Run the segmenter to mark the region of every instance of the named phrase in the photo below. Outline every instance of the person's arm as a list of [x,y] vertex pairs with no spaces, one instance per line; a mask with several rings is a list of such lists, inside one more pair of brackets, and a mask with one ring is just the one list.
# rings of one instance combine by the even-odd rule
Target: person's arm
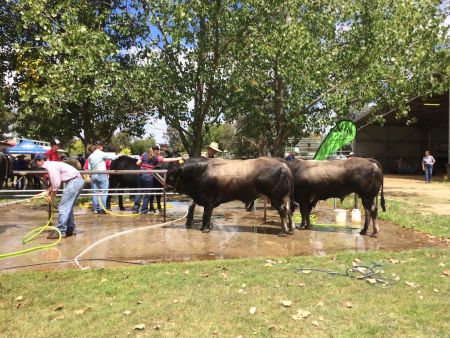
[[422,162],[422,168],[424,172],[425,170],[425,168],[424,157],[422,161],[421,164]]
[[436,162],[435,158],[432,156],[432,164],[433,166]]
[[141,166],[142,162],[142,156],[143,156],[142,154],[139,158],[139,159],[136,163],[137,166]]
[[163,158],[162,162],[176,162],[182,160],[182,157],[178,157],[174,158]]

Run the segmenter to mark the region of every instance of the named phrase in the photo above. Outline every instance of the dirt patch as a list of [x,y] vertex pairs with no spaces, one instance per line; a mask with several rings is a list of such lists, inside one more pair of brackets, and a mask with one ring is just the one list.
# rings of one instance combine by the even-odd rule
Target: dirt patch
[[423,178],[418,176],[392,176],[386,175],[384,181],[384,185],[385,197],[388,199],[393,199],[403,203],[407,203],[415,208],[415,210],[423,214],[450,215],[450,183],[443,183],[441,177],[438,177],[435,182],[429,184],[425,183]]

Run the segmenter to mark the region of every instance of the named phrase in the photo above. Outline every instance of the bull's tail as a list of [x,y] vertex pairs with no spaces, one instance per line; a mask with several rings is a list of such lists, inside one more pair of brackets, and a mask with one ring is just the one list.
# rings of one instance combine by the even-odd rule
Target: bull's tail
[[383,212],[386,212],[385,202],[384,193],[384,175],[382,171],[382,175],[381,190],[381,197],[380,199],[381,205]]

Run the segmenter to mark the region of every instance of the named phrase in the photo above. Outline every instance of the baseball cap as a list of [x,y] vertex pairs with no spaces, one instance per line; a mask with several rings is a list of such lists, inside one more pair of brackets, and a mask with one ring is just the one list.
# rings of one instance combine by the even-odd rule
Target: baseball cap
[[38,153],[36,154],[35,154],[33,159],[31,163],[32,165],[32,166],[36,164],[36,161],[43,160],[47,160],[47,158],[44,154]]
[[51,141],[51,145],[60,145],[60,141],[58,139],[54,139]]
[[155,150],[161,150],[161,148],[159,144],[154,144],[156,145],[152,146],[152,149]]
[[104,145],[104,143],[102,141],[98,140],[94,142],[94,145]]

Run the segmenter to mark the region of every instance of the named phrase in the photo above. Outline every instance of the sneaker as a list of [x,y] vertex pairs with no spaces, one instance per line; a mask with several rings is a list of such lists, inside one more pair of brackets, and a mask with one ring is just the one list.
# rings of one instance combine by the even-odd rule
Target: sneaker
[[134,209],[133,208],[132,214],[139,214],[139,211]]
[[[59,235],[57,231],[53,230],[54,231],[50,231],[47,237],[47,239],[59,239]],[[62,232],[61,233],[61,237],[66,237],[66,233]]]
[[156,213],[156,209],[152,208],[148,211],[151,212]]
[[65,237],[70,237],[77,234],[74,228],[67,228]]

